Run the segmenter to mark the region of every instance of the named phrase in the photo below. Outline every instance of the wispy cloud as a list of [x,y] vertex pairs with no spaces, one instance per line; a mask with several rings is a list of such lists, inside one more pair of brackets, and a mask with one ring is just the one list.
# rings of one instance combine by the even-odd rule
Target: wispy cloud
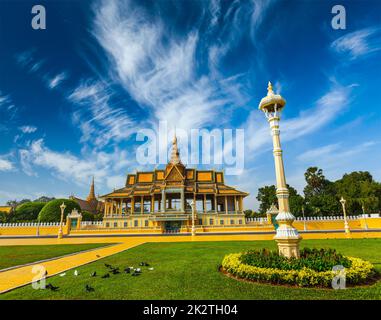
[[[227,112],[225,117],[221,112],[223,107],[225,112],[229,107],[233,107],[245,100],[237,82],[231,80],[229,86],[223,86],[227,79],[219,76],[209,70],[200,75],[196,59],[199,54],[208,53],[213,65],[217,66],[221,51],[216,43],[213,50],[209,51],[210,44],[205,47],[199,36],[199,30],[193,29],[181,37],[174,36],[170,29],[158,15],[154,18],[138,6],[134,6],[128,1],[101,1],[99,5],[94,7],[95,19],[93,34],[106,52],[112,64],[115,78],[142,108],[149,108],[152,122],[159,120],[165,120],[184,129],[196,128],[208,125],[215,121],[218,113],[218,123],[222,124],[229,120]],[[215,25],[218,14],[219,8],[218,2],[211,3],[212,9],[211,25]],[[224,90],[228,87],[235,92],[234,98]]]
[[6,94],[3,94],[0,89],[0,131],[7,131],[10,125],[17,119],[18,109],[11,99],[10,95]]
[[22,133],[26,134],[33,133],[37,131],[37,127],[28,125],[27,126],[23,126],[19,127],[19,129]]
[[48,87],[51,89],[53,89],[60,85],[63,81],[67,79],[68,75],[67,72],[61,72],[52,78],[48,80]]
[[360,143],[356,145],[346,146],[342,143],[331,144],[309,150],[297,157],[297,160],[303,163],[311,165],[318,165],[327,169],[332,169],[341,167],[347,162],[354,162],[354,156],[363,154],[367,152],[376,145],[380,143],[372,140]]
[[0,159],[0,171],[10,171],[14,169],[14,166],[12,162],[6,159],[3,159],[1,156]]
[[[336,85],[316,102],[314,107],[309,108],[303,111],[296,117],[282,120],[281,125],[282,141],[289,141],[314,132],[326,125],[342,114],[342,112],[351,100],[350,94],[354,85],[344,87]],[[257,109],[251,113],[245,126],[246,130],[247,143],[248,151],[255,155],[255,152],[260,152],[267,143],[270,147],[269,130],[268,125],[263,116]]]
[[89,178],[94,176],[99,186],[105,185],[115,187],[122,187],[124,184],[119,174],[121,170],[125,170],[130,166],[132,162],[127,151],[116,148],[109,153],[95,150],[89,151],[83,156],[77,156],[69,152],[60,152],[53,150],[46,146],[43,139],[39,139],[30,142],[23,148],[19,150],[19,154],[21,167],[25,174],[32,176],[38,176],[39,169],[45,169],[56,178],[65,181],[69,181],[78,185],[88,185]]
[[356,59],[374,52],[381,50],[381,28],[377,27],[371,27],[352,32],[345,35],[339,38],[332,42],[331,48],[338,53],[347,55],[352,60]]
[[37,59],[36,56],[36,50],[37,49],[33,48],[19,53],[15,55],[16,61],[20,66],[32,73],[39,71],[45,62],[43,59]]
[[329,155],[334,152],[337,151],[340,146],[340,144],[336,143],[337,144],[332,144],[324,146],[309,150],[299,155],[297,158],[300,161],[307,162],[312,160],[321,159],[321,157]]
[[128,138],[134,131],[133,126],[134,122],[128,114],[126,108],[116,107],[111,104],[110,100],[114,93],[111,88],[101,82],[88,80],[82,82],[76,89],[72,91],[68,97],[70,101],[79,106],[73,113],[73,118],[74,124],[79,126],[82,132],[81,143],[93,143],[97,148],[101,148],[111,142],[118,142]]
[[41,167],[48,169],[58,178],[64,180],[69,179],[79,184],[87,182],[90,177],[96,173],[97,178],[102,178],[106,176],[106,168],[100,168],[96,160],[84,159],[79,158],[67,152],[61,153],[51,150],[43,144],[45,140],[41,139],[31,142],[28,148],[19,150],[21,166],[24,171],[27,175],[33,176],[37,176],[36,170],[34,170],[34,166]]

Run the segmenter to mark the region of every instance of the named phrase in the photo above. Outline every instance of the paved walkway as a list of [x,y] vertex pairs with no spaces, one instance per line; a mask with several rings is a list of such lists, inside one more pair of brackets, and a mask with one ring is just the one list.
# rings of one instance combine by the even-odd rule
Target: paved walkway
[[[162,237],[127,237],[71,238],[70,237],[61,239],[52,238],[18,239],[0,239],[0,246],[21,245],[40,245],[65,244],[96,243],[115,244],[108,246],[88,251],[76,253],[47,261],[43,262],[37,262],[24,266],[0,272],[0,293],[2,293],[27,284],[31,283],[36,274],[32,274],[32,268],[37,265],[43,265],[48,273],[48,277],[61,273],[65,271],[103,258],[142,244],[148,242],[180,242],[203,241],[243,241],[266,240],[271,240],[274,234],[251,235],[242,234],[240,235],[218,235],[187,237],[170,236]],[[329,233],[325,234],[304,234],[302,238],[307,239],[319,238],[321,239],[328,238],[343,238],[346,236],[342,233]],[[381,232],[370,232],[366,234],[353,233],[352,238],[375,238],[381,237]]]

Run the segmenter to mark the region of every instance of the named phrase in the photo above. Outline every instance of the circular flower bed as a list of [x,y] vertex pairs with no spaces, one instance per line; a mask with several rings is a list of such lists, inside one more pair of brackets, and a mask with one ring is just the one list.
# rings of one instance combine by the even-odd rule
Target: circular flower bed
[[344,267],[344,272],[346,284],[355,285],[364,283],[370,280],[376,274],[373,266],[370,262],[357,258],[344,256],[331,249],[310,249],[306,248],[300,251],[300,259],[283,257],[276,252],[265,250],[255,250],[242,253],[234,253],[225,256],[222,262],[222,267],[223,271],[242,279],[279,284],[296,285],[304,287],[312,286],[321,287],[331,287],[334,276],[343,275],[343,271],[338,270],[334,271],[332,267],[340,265]]

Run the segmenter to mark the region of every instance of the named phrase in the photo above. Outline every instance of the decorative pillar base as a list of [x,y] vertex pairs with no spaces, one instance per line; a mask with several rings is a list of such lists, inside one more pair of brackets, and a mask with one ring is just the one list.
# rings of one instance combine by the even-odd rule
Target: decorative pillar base
[[299,258],[300,257],[299,244],[301,240],[301,238],[292,239],[288,238],[276,238],[275,236],[275,242],[276,240],[278,246],[279,254],[288,258],[295,257],[295,258]]
[[296,228],[293,227],[292,224],[295,218],[290,212],[281,212],[277,215],[276,219],[280,225],[277,229],[276,234],[274,238],[278,245],[279,254],[284,256],[288,258],[292,257],[299,258],[300,256],[299,248],[299,244],[302,238],[299,234]]

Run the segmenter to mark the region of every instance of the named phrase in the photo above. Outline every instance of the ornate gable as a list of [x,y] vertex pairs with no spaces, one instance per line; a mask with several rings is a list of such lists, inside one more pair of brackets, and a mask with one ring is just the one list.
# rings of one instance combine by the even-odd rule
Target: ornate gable
[[182,182],[184,179],[184,177],[177,166],[173,165],[172,168],[168,169],[168,171],[167,175],[165,179],[168,182]]

